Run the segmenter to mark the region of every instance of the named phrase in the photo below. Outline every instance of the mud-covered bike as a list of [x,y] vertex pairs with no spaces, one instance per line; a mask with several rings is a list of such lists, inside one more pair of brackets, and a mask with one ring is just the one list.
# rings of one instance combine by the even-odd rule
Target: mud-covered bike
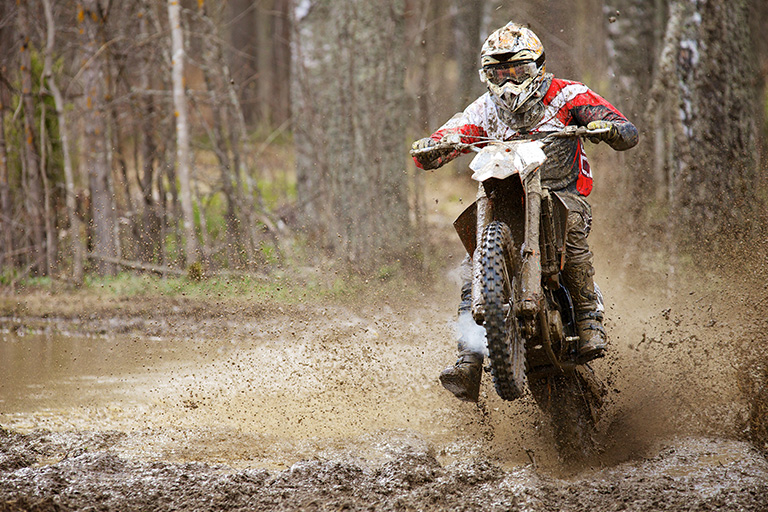
[[[550,418],[560,452],[567,457],[589,454],[594,448],[594,434],[606,393],[605,387],[588,362],[580,359],[578,353],[579,339],[572,300],[561,276],[566,256],[565,245],[568,208],[558,194],[542,185],[539,169],[546,159],[543,147],[557,139],[598,135],[601,130],[588,130],[584,127],[568,127],[538,139],[504,141],[474,137],[471,144],[464,143],[458,135],[450,135],[429,149],[463,150],[470,149],[478,153],[471,162],[472,178],[480,183],[477,200],[458,217],[454,226],[466,250],[472,257],[472,315],[476,323],[485,327],[490,368],[496,392],[503,400],[515,400],[521,396],[527,386],[538,405]],[[603,298],[597,288],[599,308]]]

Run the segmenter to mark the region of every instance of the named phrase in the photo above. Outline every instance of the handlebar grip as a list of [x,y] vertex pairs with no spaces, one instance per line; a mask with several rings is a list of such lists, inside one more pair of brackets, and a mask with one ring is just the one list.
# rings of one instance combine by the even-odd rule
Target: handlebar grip
[[424,148],[418,149],[412,149],[409,151],[410,155],[414,157],[417,156],[435,152],[449,152],[453,151],[458,148],[456,144],[435,144],[437,145],[429,146]]

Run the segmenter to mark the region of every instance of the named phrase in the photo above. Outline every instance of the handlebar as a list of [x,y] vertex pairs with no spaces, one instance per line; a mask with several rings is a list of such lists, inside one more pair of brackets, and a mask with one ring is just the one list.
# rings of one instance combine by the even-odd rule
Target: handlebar
[[456,133],[450,134],[445,137],[435,145],[420,149],[410,151],[411,156],[418,156],[429,152],[442,150],[447,151],[459,150],[462,151],[467,149],[478,152],[487,144],[521,141],[537,141],[548,144],[558,139],[594,136],[609,132],[611,128],[605,128],[590,130],[583,126],[568,126],[560,131],[550,132],[545,136],[538,139],[522,136],[507,141],[488,137],[468,136],[479,141],[472,143],[465,143],[461,141],[461,135]]

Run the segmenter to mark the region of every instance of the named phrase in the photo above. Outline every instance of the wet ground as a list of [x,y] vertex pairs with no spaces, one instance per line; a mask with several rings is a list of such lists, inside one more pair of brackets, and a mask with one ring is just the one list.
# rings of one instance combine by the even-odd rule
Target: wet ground
[[66,308],[45,297],[18,297],[17,315],[0,318],[0,510],[756,510],[768,510],[768,461],[743,439],[745,408],[720,340],[738,338],[741,329],[724,305],[709,301],[706,290],[692,290],[683,304],[673,298],[655,299],[626,287],[621,274],[601,282],[608,298],[613,355],[595,365],[612,389],[611,402],[600,429],[602,452],[590,460],[572,464],[559,460],[543,418],[529,397],[512,404],[498,400],[486,376],[480,405],[458,403],[438,385],[436,374],[453,359],[453,286],[450,272],[441,286],[410,296],[408,304],[378,296],[364,306],[337,305],[253,306],[229,301],[203,307],[198,300],[94,305],[99,314],[54,315]]
[[[588,461],[560,461],[544,419],[529,396],[510,404],[497,399],[486,374],[480,405],[460,403],[438,385],[438,371],[454,361],[455,312],[458,289],[454,264],[436,276],[435,285],[376,293],[363,292],[356,303],[300,303],[278,306],[267,301],[177,297],[127,298],[41,292],[0,296],[0,510],[361,510],[768,511],[768,460],[749,443],[749,407],[737,383],[742,363],[733,348],[754,340],[755,318],[764,318],[765,302],[746,301],[720,274],[685,278],[610,243],[609,234],[594,233],[599,283],[606,297],[611,354],[594,365],[612,391],[599,431],[601,451]],[[459,245],[454,243],[446,254],[457,265]]]

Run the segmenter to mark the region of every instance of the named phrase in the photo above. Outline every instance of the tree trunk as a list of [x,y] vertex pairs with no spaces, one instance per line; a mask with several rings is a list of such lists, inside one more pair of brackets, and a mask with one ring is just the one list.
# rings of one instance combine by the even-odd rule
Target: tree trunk
[[70,238],[73,262],[72,279],[78,285],[82,284],[84,276],[83,262],[84,250],[81,237],[81,226],[76,210],[76,203],[74,175],[69,149],[69,132],[68,125],[64,111],[64,100],[53,75],[51,69],[55,39],[55,29],[50,0],[42,0],[48,29],[44,73],[44,77],[53,96],[55,103],[63,154],[65,179],[65,202],[69,224]]
[[262,115],[258,100],[257,59],[255,54],[257,33],[254,29],[257,19],[257,9],[260,2],[252,0],[229,0],[228,4],[230,23],[230,40],[233,50],[228,57],[233,71],[233,78],[240,87],[240,98],[243,105],[243,112],[247,122],[252,125]]
[[458,100],[457,111],[461,111],[472,101],[485,91],[478,77],[478,70],[480,66],[481,30],[485,0],[455,0],[456,17],[454,21],[455,25],[455,34],[456,58],[458,66]]
[[7,267],[14,267],[12,255],[14,246],[13,239],[14,228],[13,227],[13,216],[12,205],[10,195],[10,188],[5,130],[5,115],[7,92],[5,84],[0,84],[0,233],[3,245],[0,251],[0,272]]
[[181,201],[185,239],[186,261],[187,265],[198,262],[200,257],[197,246],[190,180],[190,163],[189,130],[187,115],[187,106],[185,90],[184,64],[185,54],[183,31],[181,23],[181,8],[178,0],[168,0],[168,9],[172,40],[173,66],[172,71],[173,93],[176,122],[177,152],[177,172],[181,190]]
[[[653,203],[669,209],[670,217],[655,220],[664,233],[676,233],[676,239],[697,243],[718,239],[722,233],[730,237],[748,227],[754,212],[757,166],[756,120],[757,112],[755,49],[751,32],[749,2],[722,0],[614,0],[607,14],[621,13],[611,27],[613,76],[628,115],[639,124],[642,146],[633,152],[627,192],[638,212],[648,212],[647,204]],[[668,14],[664,18],[660,14],[668,4]]]
[[295,108],[294,113],[297,154],[298,194],[305,223],[314,227],[334,254],[366,267],[404,253],[410,244],[410,236],[407,201],[407,174],[405,170],[405,148],[402,138],[408,120],[404,104],[403,39],[404,17],[403,1],[391,2],[385,6],[361,0],[336,1],[302,2],[296,9],[296,30],[294,34],[294,57],[297,65],[294,74]]
[[210,100],[210,114],[212,122],[209,133],[214,152],[219,162],[221,189],[226,201],[225,225],[226,229],[225,249],[227,262],[230,267],[240,268],[252,255],[251,247],[243,236],[244,226],[246,232],[250,224],[248,212],[244,207],[240,182],[238,178],[239,150],[238,137],[234,134],[240,132],[240,120],[235,121],[236,116],[231,113],[229,73],[223,58],[224,54],[220,41],[223,40],[215,22],[208,14],[206,9],[202,8],[199,13],[203,26],[202,31],[205,35],[202,42],[202,62],[201,69]]
[[[667,154],[664,147],[665,135],[665,124],[660,118],[668,109],[663,108],[647,109],[654,76],[658,77],[657,60],[664,32],[665,18],[665,0],[612,0],[606,3],[605,14],[609,21],[607,42],[609,63],[608,76],[612,77],[613,95],[610,100],[640,129],[641,145],[624,155],[627,169],[608,177],[615,182],[613,188],[624,191],[631,216],[639,217],[651,201],[660,200],[666,205],[666,196],[663,192],[669,187],[664,169],[666,161],[659,162],[653,155]],[[653,172],[649,172],[649,162],[658,162]],[[659,134],[657,139],[652,134]]]
[[[114,199],[110,191],[110,169],[106,144],[107,129],[106,125],[104,56],[98,54],[103,44],[102,26],[105,22],[104,7],[99,0],[84,0],[80,17],[83,37],[83,59],[84,65],[81,73],[85,94],[83,161],[88,173],[91,198],[91,223],[93,253],[109,258],[117,258],[117,246],[115,238],[115,228],[116,224]],[[117,265],[103,259],[96,259],[96,272],[101,276],[117,274]]]
[[[141,157],[141,173],[139,181],[142,201],[141,227],[138,231],[138,243],[140,260],[147,262],[157,262],[162,260],[161,247],[161,218],[157,211],[160,207],[156,202],[152,192],[156,179],[156,165],[158,161],[158,147],[156,142],[157,132],[157,115],[154,100],[149,92],[152,86],[152,65],[150,61],[150,55],[144,53],[138,69],[139,77],[139,89],[143,93],[138,103],[140,133],[137,138]],[[142,2],[142,15],[139,22],[140,41],[147,41],[150,37],[147,18],[152,15],[147,1]]]
[[677,86],[682,101],[678,105],[682,131],[677,142],[688,145],[675,170],[675,209],[678,215],[680,231],[693,240],[710,240],[748,228],[755,210],[756,159],[757,148],[755,128],[757,96],[756,89],[757,77],[749,23],[750,12],[747,0],[710,0],[706,2],[686,3],[688,16],[677,54]]
[[32,240],[31,263],[31,270],[41,275],[47,275],[48,268],[46,264],[44,218],[44,199],[43,195],[40,162],[34,129],[35,125],[35,107],[32,88],[31,54],[28,13],[26,2],[18,2],[18,14],[19,30],[22,41],[21,50],[21,75],[22,99],[24,114],[24,154],[27,179],[27,194],[25,198],[25,207],[27,215],[26,223],[29,228]]
[[273,71],[272,90],[270,95],[271,101],[272,122],[274,126],[279,126],[290,119],[290,88],[285,85],[290,83],[290,43],[291,33],[290,18],[291,0],[274,0],[272,20],[272,63]]

